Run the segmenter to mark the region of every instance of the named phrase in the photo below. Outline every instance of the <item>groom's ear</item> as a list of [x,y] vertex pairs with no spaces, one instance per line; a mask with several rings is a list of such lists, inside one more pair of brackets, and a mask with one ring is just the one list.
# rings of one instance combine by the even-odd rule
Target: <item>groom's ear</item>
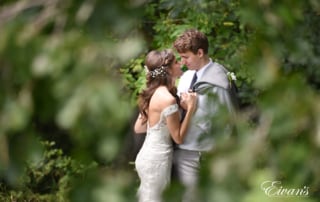
[[204,53],[203,49],[199,48],[201,49],[198,49],[197,54],[201,59],[204,55]]

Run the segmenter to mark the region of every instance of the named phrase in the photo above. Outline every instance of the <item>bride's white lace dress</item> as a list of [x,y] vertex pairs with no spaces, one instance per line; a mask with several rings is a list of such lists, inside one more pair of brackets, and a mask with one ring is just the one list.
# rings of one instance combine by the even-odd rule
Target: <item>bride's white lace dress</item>
[[135,161],[135,166],[141,182],[138,190],[138,194],[139,202],[160,202],[162,197],[161,197],[164,190],[170,181],[171,170],[172,162],[172,156],[173,150],[172,141],[166,122],[165,118],[173,113],[178,111],[178,105],[174,104],[167,107],[161,113],[159,122],[153,126],[147,128],[147,134],[144,142],[139,152]]

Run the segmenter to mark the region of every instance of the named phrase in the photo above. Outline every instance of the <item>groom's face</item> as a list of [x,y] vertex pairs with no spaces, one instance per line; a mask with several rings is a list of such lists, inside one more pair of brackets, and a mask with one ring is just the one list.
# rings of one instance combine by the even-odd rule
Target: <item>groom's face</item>
[[197,54],[192,53],[194,52],[188,51],[184,53],[179,53],[181,57],[181,62],[182,64],[187,66],[189,68],[187,69],[194,70],[198,70],[200,68],[199,63],[200,65],[200,58],[201,58],[199,54],[199,52],[198,50]]

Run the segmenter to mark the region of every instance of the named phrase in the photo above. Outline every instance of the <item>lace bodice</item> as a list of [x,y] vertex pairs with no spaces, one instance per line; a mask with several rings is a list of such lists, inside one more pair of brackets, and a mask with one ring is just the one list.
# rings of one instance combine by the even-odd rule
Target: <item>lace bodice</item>
[[165,125],[166,127],[166,123],[165,118],[175,112],[178,111],[178,105],[176,104],[172,104],[174,105],[170,105],[163,110],[160,116],[160,120],[155,125],[151,127],[150,128],[148,124],[148,130],[158,130],[164,127]]
[[162,112],[159,119],[158,123],[157,123],[151,127],[150,128],[148,124],[147,130],[147,134],[146,136],[145,143],[143,144],[150,146],[150,149],[155,149],[159,148],[159,149],[163,148],[164,149],[167,147],[171,147],[172,143],[172,141],[169,130],[168,129],[166,121],[166,117],[178,111],[178,106],[176,103],[165,108]]
[[173,148],[170,133],[168,129],[166,121],[166,117],[178,111],[178,106],[176,103],[165,108],[162,112],[159,120],[156,124],[151,127],[147,126],[147,134],[143,145],[138,154],[135,162],[137,171],[141,181],[138,192],[139,202],[160,202],[162,193],[165,188],[170,180]]

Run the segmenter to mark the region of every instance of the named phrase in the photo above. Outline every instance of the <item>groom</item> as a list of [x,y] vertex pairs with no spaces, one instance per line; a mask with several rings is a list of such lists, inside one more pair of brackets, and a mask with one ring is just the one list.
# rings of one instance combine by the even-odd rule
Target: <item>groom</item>
[[[235,113],[237,103],[232,81],[228,80],[227,71],[223,66],[211,60],[208,55],[208,50],[209,46],[207,37],[201,32],[194,29],[186,31],[176,39],[173,45],[181,57],[181,63],[187,66],[189,70],[184,73],[180,79],[178,87],[178,94],[185,93],[192,90],[198,93],[198,100],[197,108],[191,121],[183,144],[177,145],[174,151],[173,162],[173,173],[185,188],[185,193],[183,197],[183,202],[195,202],[199,201],[197,194],[197,187],[201,153],[211,151],[214,145],[213,135],[211,134],[212,118],[217,114],[217,110],[222,106],[226,106],[231,114]],[[222,133],[222,131],[212,131],[215,133]],[[183,99],[181,103],[183,107]],[[213,97],[216,99],[211,99]]]

